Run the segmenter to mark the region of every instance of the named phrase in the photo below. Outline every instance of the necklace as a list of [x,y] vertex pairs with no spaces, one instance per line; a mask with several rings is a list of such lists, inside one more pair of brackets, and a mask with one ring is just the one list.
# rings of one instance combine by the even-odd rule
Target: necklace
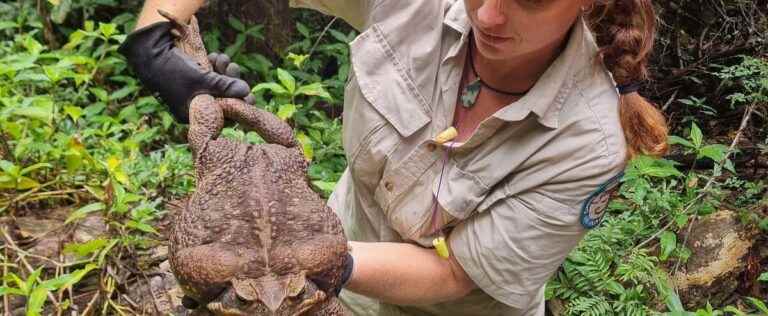
[[468,61],[474,77],[476,78],[465,86],[461,96],[462,104],[465,108],[471,108],[476,102],[482,87],[484,87],[500,94],[504,94],[512,96],[521,97],[528,93],[532,89],[530,88],[521,92],[509,92],[498,89],[491,86],[481,79],[476,70],[474,64],[473,52],[474,40],[474,36],[472,31],[470,31],[468,49]]

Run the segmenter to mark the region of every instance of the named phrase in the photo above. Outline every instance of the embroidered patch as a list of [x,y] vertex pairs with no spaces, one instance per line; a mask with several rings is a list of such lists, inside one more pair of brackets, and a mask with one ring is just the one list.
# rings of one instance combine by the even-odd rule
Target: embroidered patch
[[582,206],[581,210],[580,219],[581,224],[587,229],[591,229],[597,226],[601,223],[610,200],[618,190],[621,183],[620,181],[624,174],[623,172],[603,183],[595,192],[594,192],[588,197]]

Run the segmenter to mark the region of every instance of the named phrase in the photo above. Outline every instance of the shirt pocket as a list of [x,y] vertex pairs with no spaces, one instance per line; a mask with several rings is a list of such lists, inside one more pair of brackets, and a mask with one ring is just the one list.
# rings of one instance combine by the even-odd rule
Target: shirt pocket
[[352,68],[349,82],[345,88],[345,101],[343,119],[343,142],[352,176],[362,183],[366,184],[372,192],[380,183],[382,173],[392,151],[406,138],[411,136],[430,122],[430,117],[427,113],[427,102],[417,89],[402,58],[388,43],[379,24],[374,24],[350,43]]

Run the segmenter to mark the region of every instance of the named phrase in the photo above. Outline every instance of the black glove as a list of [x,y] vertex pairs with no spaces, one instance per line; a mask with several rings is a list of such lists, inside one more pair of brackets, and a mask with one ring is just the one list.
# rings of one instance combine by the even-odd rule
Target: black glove
[[239,65],[229,62],[229,57],[222,54],[213,54],[209,55],[215,71],[205,71],[194,61],[179,49],[174,46],[174,38],[171,32],[172,26],[171,22],[158,22],[130,33],[118,51],[126,57],[129,64],[144,85],[157,94],[169,107],[171,112],[177,120],[183,123],[188,123],[188,109],[190,101],[198,94],[210,94],[217,97],[242,98],[248,97],[252,104],[253,98],[249,97],[250,89],[247,83],[239,78]]
[[341,291],[348,283],[351,277],[354,265],[354,261],[352,256],[348,253],[345,261],[344,268],[341,278],[340,286],[334,291],[335,296],[338,297]]

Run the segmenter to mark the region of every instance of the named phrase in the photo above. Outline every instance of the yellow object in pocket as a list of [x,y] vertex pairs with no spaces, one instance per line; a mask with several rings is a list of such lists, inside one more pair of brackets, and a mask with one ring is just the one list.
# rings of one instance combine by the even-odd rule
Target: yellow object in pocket
[[444,237],[441,236],[434,239],[433,240],[433,245],[439,257],[443,258],[444,259],[448,259],[450,255],[447,243]]
[[456,128],[454,127],[450,127],[439,134],[433,139],[436,143],[441,145],[447,142],[452,140],[458,136],[458,132]]

